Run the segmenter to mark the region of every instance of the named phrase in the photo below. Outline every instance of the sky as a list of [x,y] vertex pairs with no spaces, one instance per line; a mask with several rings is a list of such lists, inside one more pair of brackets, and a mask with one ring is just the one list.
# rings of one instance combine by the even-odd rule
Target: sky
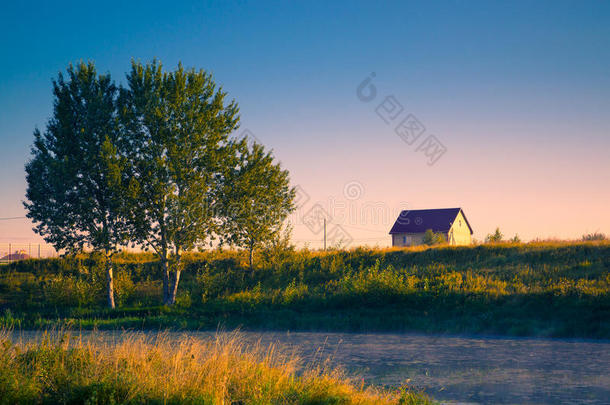
[[[389,231],[400,209],[462,207],[479,240],[499,226],[506,237],[575,239],[592,232],[610,232],[610,2],[596,1],[481,2],[471,1],[415,2],[348,1],[254,2],[171,2],[150,0],[145,2],[10,2],[2,6],[0,24],[0,218],[24,217],[25,169],[35,128],[44,129],[52,110],[51,80],[70,63],[93,60],[99,70],[123,84],[132,59],[147,62],[156,57],[170,70],[179,63],[212,72],[216,81],[240,106],[241,126],[235,136],[246,132],[273,150],[298,191],[298,208],[291,218],[296,243],[319,248],[323,236],[312,214],[326,216],[329,241],[350,240],[352,245],[390,245]],[[26,218],[0,219],[0,242],[35,243],[42,241]]]

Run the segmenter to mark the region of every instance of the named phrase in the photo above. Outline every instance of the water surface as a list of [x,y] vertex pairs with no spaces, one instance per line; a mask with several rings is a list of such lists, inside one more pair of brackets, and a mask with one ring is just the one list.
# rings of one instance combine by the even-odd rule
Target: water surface
[[[288,350],[295,350],[307,361],[321,361],[326,359],[368,383],[392,386],[407,384],[424,390],[435,399],[448,403],[495,404],[610,404],[610,341],[556,339],[437,336],[414,334],[366,334],[287,332],[241,332],[248,342],[276,343]],[[205,339],[215,334],[210,332],[170,332],[172,338],[186,335]],[[39,332],[14,332],[27,340],[39,336]],[[110,338],[118,338],[115,332],[98,332]]]

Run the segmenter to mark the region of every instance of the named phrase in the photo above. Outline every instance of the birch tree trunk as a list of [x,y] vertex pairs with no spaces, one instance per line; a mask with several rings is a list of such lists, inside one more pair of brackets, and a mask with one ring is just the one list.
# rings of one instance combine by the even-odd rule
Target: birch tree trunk
[[171,290],[171,294],[169,298],[169,305],[174,305],[176,301],[177,291],[180,277],[181,271],[179,267],[177,267],[173,273],[172,286]]
[[108,305],[111,309],[115,309],[114,290],[113,268],[112,263],[112,258],[108,251],[106,251],[106,262],[107,284],[107,297]]
[[168,306],[169,302],[169,290],[170,292],[169,285],[169,269],[167,257],[163,257],[162,260],[163,283],[163,304]]
[[176,301],[177,292],[181,271],[181,259],[180,248],[176,246],[175,252],[174,259],[175,257],[174,266],[174,271],[172,274],[172,281],[169,293],[168,302],[169,305],[174,305]]

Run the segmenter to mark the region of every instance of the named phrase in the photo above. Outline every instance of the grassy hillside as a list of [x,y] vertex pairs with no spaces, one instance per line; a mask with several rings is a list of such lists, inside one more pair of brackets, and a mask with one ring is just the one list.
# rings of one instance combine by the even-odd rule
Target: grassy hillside
[[297,357],[284,355],[274,346],[248,345],[237,335],[219,336],[214,339],[198,340],[186,337],[177,341],[161,335],[150,338],[125,334],[110,342],[90,337],[84,340],[80,337],[64,334],[46,335],[40,342],[18,343],[11,340],[10,333],[0,330],[0,404],[242,404],[430,404],[431,400],[422,394],[405,389],[385,390],[355,384],[339,371],[320,365],[304,365]]
[[77,327],[151,327],[201,328],[232,327],[315,330],[370,331],[410,331],[610,338],[610,242],[556,242],[548,243],[484,245],[471,247],[452,247],[314,252],[303,250],[263,256],[253,271],[247,269],[245,257],[238,252],[216,252],[193,254],[187,257],[177,304],[174,308],[161,307],[161,269],[150,254],[122,254],[117,259],[116,284],[118,310],[111,312],[104,308],[104,275],[100,258],[92,257],[21,261],[0,268],[0,322],[6,326],[41,327],[59,324]]

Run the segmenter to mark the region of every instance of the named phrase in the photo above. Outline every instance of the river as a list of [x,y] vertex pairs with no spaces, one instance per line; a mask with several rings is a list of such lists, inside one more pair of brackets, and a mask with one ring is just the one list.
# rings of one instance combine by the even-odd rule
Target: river
[[[464,404],[610,404],[610,341],[559,339],[450,336],[436,336],[416,334],[375,334],[284,332],[242,332],[246,340],[252,342],[277,343],[289,350],[296,350],[306,361],[330,359],[331,363],[362,379],[367,383],[391,386],[406,384],[422,390],[443,403]],[[213,332],[187,332],[192,337],[209,338]],[[27,339],[37,336],[38,332],[13,332]],[[180,336],[186,333],[172,332],[172,335]],[[99,332],[111,336],[112,332]]]

